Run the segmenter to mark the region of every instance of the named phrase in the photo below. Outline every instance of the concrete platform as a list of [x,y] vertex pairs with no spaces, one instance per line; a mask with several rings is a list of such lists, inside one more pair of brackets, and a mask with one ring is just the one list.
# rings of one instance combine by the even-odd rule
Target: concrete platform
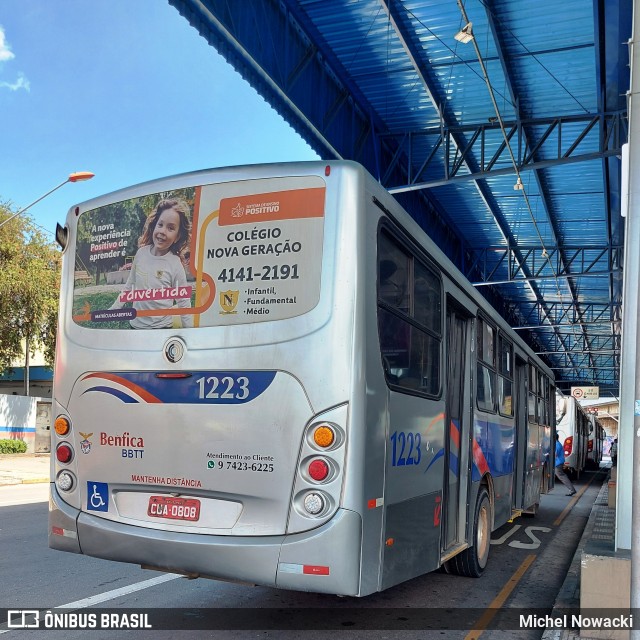
[[[600,608],[622,609],[629,607],[630,573],[630,550],[615,550],[615,509],[610,507],[609,493],[610,483],[605,480],[593,505],[589,517],[565,579],[554,604],[552,616],[561,616],[564,610],[593,609]],[[604,631],[592,630],[548,630],[543,633],[542,640],[601,640],[605,638],[614,640],[624,640],[630,636],[629,631],[608,630]]]

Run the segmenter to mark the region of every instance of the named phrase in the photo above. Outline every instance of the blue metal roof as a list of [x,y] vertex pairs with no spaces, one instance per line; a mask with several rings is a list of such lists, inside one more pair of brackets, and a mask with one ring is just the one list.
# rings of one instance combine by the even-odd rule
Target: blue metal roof
[[[402,204],[554,370],[559,387],[567,391],[572,384],[600,385],[602,395],[619,393],[623,227],[620,216],[621,146],[627,139],[626,93],[629,87],[628,49],[632,20],[632,0],[535,0],[457,0],[200,0],[169,0],[214,47],[281,113],[323,158],[348,158],[361,162]],[[464,27],[474,36],[467,44],[453,38]]]

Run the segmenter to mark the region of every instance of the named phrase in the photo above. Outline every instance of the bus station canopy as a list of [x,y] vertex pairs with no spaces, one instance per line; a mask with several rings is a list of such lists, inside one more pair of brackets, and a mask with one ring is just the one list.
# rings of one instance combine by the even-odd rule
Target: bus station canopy
[[624,227],[621,181],[623,147],[628,135],[627,93],[630,85],[629,50],[632,20],[632,0],[535,0],[252,0],[169,0],[200,34],[285,118],[323,159],[350,159],[362,163],[400,202],[471,281],[553,369],[559,390],[569,393],[573,386],[598,387],[601,396],[618,396],[621,339]]

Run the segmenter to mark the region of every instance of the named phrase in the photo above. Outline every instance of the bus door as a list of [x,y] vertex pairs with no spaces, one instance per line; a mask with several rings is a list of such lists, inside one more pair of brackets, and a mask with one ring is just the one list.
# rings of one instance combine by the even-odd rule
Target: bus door
[[526,448],[528,439],[528,386],[527,382],[528,366],[526,361],[516,355],[515,362],[515,383],[514,387],[515,427],[514,458],[514,481],[512,507],[516,509],[522,508],[524,496]]
[[445,552],[464,542],[466,511],[461,514],[461,508],[465,510],[468,487],[470,451],[470,423],[468,373],[469,363],[467,355],[469,316],[448,298],[447,303],[447,335],[446,344],[447,362],[445,425],[449,426],[448,435],[445,439],[445,462],[443,490],[442,551]]

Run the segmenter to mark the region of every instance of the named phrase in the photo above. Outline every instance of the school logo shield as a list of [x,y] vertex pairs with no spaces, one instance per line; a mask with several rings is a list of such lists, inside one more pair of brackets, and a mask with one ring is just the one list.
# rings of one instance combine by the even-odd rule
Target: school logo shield
[[237,305],[239,298],[239,290],[229,290],[220,292],[219,297],[219,301],[220,305],[223,310],[221,313],[229,314],[236,313],[235,309]]

